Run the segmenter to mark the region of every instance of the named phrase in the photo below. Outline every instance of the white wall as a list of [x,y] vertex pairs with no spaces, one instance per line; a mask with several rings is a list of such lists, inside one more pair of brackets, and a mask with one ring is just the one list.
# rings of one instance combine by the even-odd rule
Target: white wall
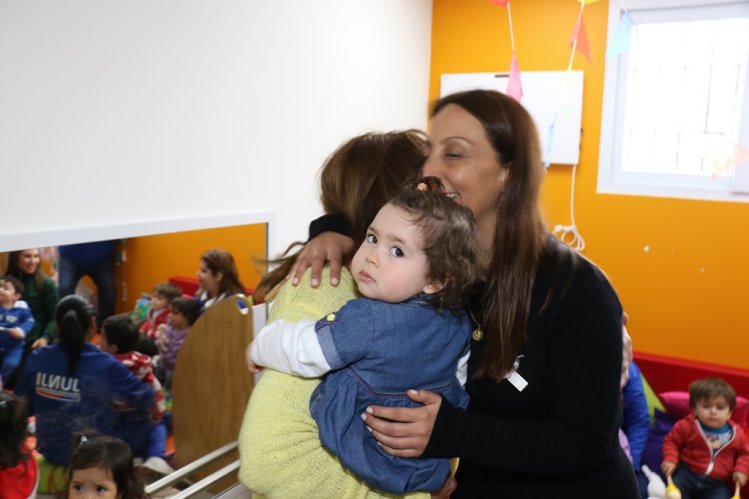
[[271,250],[305,237],[309,220],[320,214],[317,172],[325,156],[344,140],[363,131],[426,127],[432,0],[6,0],[0,3],[0,164],[5,212],[0,223],[0,250],[220,225],[225,221],[274,219]]

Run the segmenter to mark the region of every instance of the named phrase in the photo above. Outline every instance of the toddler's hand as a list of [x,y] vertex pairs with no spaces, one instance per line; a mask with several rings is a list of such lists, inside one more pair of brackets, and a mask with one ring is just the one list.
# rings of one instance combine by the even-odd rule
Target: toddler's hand
[[738,484],[740,488],[742,488],[746,485],[748,477],[747,475],[741,472],[737,471],[733,473],[733,477],[734,481]]
[[661,465],[661,469],[665,476],[667,477],[671,476],[676,469],[678,465],[675,463],[664,461]]

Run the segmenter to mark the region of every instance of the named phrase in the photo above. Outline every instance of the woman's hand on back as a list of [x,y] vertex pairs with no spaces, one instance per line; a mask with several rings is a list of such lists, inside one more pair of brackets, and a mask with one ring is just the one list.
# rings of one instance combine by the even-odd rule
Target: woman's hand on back
[[317,288],[320,283],[321,272],[326,263],[330,264],[331,286],[337,286],[340,281],[340,277],[343,257],[353,251],[354,242],[352,238],[331,231],[321,233],[313,239],[307,242],[299,254],[289,275],[292,279],[292,285],[298,285],[307,269],[311,266],[311,288]]
[[408,395],[413,401],[425,404],[420,407],[407,408],[375,406],[368,407],[362,418],[371,430],[374,437],[389,454],[396,456],[410,458],[420,457],[428,445],[435,422],[442,400],[441,396],[433,392],[425,390],[408,390]]

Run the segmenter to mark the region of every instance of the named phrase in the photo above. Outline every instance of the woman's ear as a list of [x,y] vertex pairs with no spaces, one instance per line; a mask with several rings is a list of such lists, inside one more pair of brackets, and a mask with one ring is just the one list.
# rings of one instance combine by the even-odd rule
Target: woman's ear
[[223,273],[221,271],[217,271],[214,275],[215,280],[218,282],[220,282],[221,281],[223,277]]

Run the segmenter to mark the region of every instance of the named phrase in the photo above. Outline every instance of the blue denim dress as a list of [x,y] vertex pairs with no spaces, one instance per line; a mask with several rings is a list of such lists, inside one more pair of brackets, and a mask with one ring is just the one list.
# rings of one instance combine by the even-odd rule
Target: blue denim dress
[[318,425],[322,445],[339,457],[344,465],[372,487],[398,494],[415,491],[436,491],[442,486],[450,470],[450,459],[408,459],[391,456],[382,450],[366,428],[360,416],[368,405],[411,407],[419,405],[411,401],[404,392],[409,389],[426,389],[439,393],[455,406],[467,408],[469,398],[455,377],[458,360],[468,352],[471,324],[466,314],[435,310],[428,295],[420,294],[404,302],[395,304],[363,298],[349,301],[344,307],[317,322],[316,330],[323,353],[332,370],[312,394],[310,402],[311,413]]

